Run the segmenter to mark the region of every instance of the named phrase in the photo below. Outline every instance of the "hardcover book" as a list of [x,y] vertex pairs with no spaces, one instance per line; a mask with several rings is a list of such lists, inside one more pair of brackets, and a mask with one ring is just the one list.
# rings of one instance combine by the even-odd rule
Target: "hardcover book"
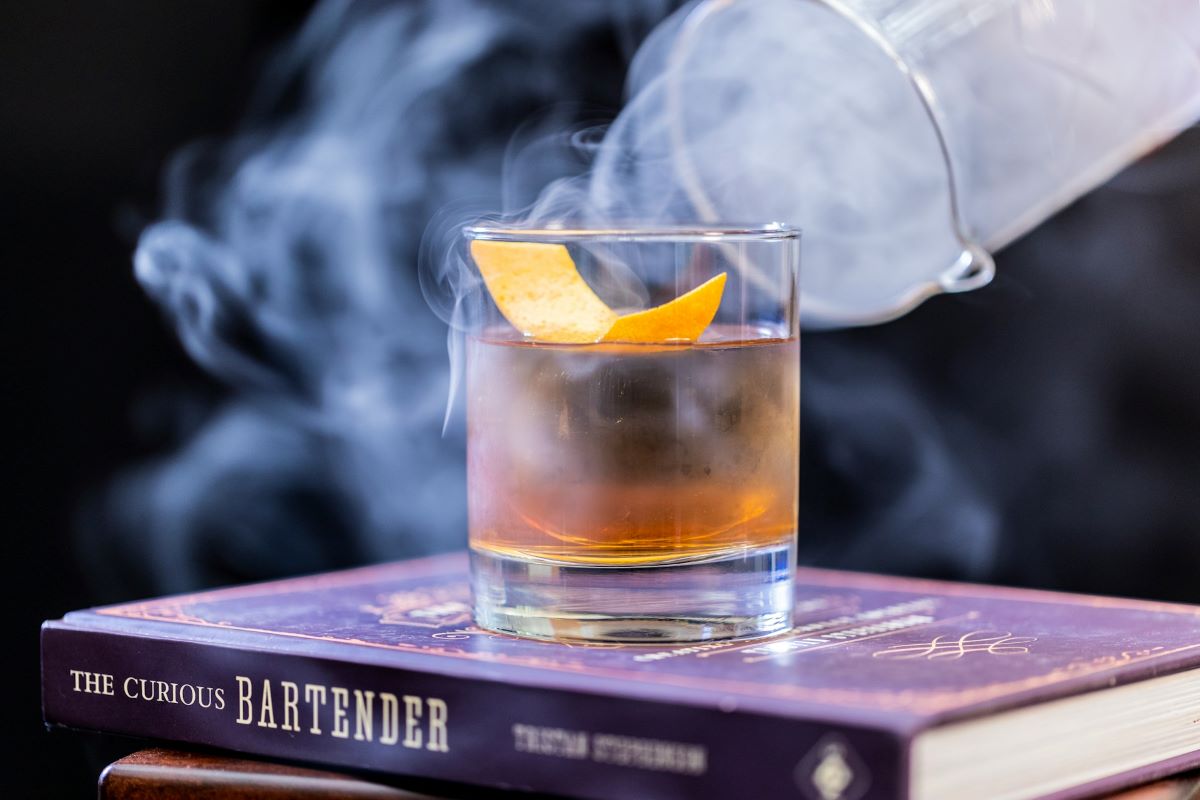
[[793,797],[808,800],[1081,797],[1200,765],[1200,607],[805,569],[798,570],[795,628],[767,639],[682,645],[579,645],[512,638],[473,627],[464,555],[452,555],[81,611],[44,625],[42,635],[43,708],[49,724],[212,746],[263,756],[585,798]]

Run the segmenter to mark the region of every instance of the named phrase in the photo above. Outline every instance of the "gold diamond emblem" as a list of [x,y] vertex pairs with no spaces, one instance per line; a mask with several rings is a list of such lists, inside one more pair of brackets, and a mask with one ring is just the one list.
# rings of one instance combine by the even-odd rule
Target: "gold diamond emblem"
[[845,791],[853,781],[854,774],[846,760],[843,748],[839,744],[833,743],[826,746],[811,776],[811,782],[822,800],[842,800]]
[[865,766],[845,741],[840,737],[831,735],[820,740],[805,756],[796,767],[795,779],[805,796],[813,800],[859,800],[871,783]]

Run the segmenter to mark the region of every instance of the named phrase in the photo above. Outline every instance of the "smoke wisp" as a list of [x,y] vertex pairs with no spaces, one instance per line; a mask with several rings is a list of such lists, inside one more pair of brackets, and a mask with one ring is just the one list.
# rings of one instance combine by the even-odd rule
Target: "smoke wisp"
[[317,6],[302,29],[268,65],[240,133],[228,139],[190,145],[165,172],[165,219],[143,231],[134,260],[136,278],[165,312],[192,358],[232,387],[233,393],[175,454],[122,477],[105,500],[106,546],[149,554],[147,589],[167,591],[217,581],[307,570],[448,549],[462,544],[465,527],[462,429],[440,430],[448,384],[444,329],[421,298],[414,264],[427,219],[454,201],[492,209],[502,204],[499,176],[514,137],[538,138],[527,121],[541,113],[544,127],[565,128],[581,97],[617,103],[612,75],[624,70],[619,57],[664,10],[662,3],[574,3],[549,16],[536,2],[494,4],[465,0],[418,3],[358,3],[330,0]]

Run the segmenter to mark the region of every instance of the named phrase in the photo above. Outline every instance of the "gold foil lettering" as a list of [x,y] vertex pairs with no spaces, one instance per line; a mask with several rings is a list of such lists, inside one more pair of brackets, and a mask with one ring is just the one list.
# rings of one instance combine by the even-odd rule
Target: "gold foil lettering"
[[273,728],[277,727],[274,718],[272,693],[269,679],[264,679],[263,683],[262,698],[260,706],[260,717],[258,723],[258,727]]
[[239,676],[234,676],[238,686],[238,715],[235,721],[239,724],[247,725],[251,724],[253,718],[252,691],[252,685],[249,677]]
[[349,726],[347,716],[347,708],[349,704],[349,692],[346,688],[338,687],[331,687],[333,699],[333,725],[331,735],[337,738],[349,738]]
[[405,736],[402,745],[407,748],[420,748],[422,743],[422,734],[419,725],[422,714],[422,703],[421,698],[407,694],[403,698],[405,709]]
[[299,716],[298,701],[299,689],[296,683],[288,681],[280,681],[283,691],[283,722],[281,726],[282,730],[295,732],[300,730],[299,725]]
[[373,703],[375,692],[355,689],[353,693],[355,700],[355,729],[354,740],[359,741],[373,741]]

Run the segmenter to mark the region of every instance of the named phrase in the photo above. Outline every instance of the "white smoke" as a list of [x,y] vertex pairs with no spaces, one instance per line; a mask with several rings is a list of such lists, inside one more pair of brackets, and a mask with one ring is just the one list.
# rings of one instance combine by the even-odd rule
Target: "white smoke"
[[[581,3],[548,15],[541,3],[494,4],[470,0],[385,4],[327,0],[269,66],[241,133],[229,139],[186,147],[167,171],[165,219],[143,231],[134,260],[137,279],[167,313],[189,355],[237,391],[177,455],[132,473],[119,483],[108,504],[123,547],[153,552],[162,590],[204,582],[216,563],[244,561],[240,569],[261,574],[460,547],[466,534],[462,430],[451,428],[443,441],[440,427],[449,380],[442,328],[421,298],[414,263],[425,222],[449,202],[473,197],[478,208],[499,206],[500,177],[515,126],[533,113],[575,98],[580,77],[553,69],[594,38],[628,44],[663,11],[662,3]],[[565,108],[545,115],[544,124],[562,128]]]

